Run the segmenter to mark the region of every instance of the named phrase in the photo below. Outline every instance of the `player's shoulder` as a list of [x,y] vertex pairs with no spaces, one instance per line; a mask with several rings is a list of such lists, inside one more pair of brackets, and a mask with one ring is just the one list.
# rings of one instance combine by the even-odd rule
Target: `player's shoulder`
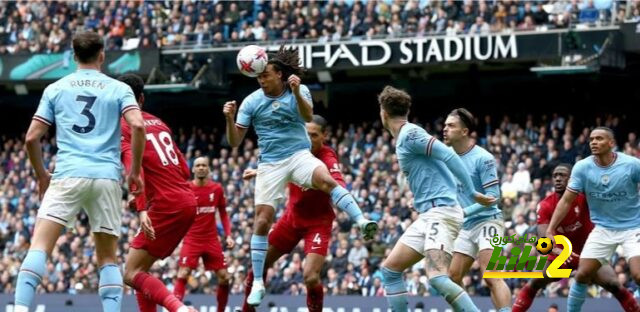
[[621,152],[616,152],[615,154],[617,159],[616,160],[616,161],[620,161],[622,163],[626,163],[633,164],[637,165],[640,164],[640,159],[636,158],[638,157],[631,156]]
[[223,188],[221,184],[212,180],[210,180],[207,185],[210,188],[214,190],[223,190]]
[[321,158],[328,157],[332,157],[337,158],[337,154],[335,150],[330,146],[326,144],[323,144],[318,153],[318,158],[323,159]]
[[539,208],[538,213],[543,212],[548,212],[548,210],[553,210],[555,207],[558,200],[559,199],[557,193],[552,193],[554,194],[549,195],[542,199],[539,203]]
[[401,129],[399,134],[399,138],[405,140],[410,140],[415,139],[421,137],[431,137],[431,135],[424,129],[418,125],[413,123],[408,122],[404,125],[403,125]]
[[590,154],[590,156],[584,158],[576,162],[573,167],[572,172],[577,172],[584,170],[588,170],[589,168],[594,166],[595,164],[594,156]]
[[264,91],[260,88],[258,88],[258,89],[252,92],[252,93],[245,97],[242,104],[247,105],[255,105],[265,98],[265,96]]

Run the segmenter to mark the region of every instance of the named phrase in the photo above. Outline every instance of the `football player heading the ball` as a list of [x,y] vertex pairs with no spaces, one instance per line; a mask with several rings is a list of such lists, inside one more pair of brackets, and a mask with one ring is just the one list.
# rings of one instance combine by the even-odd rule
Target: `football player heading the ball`
[[309,89],[301,83],[300,76],[304,70],[299,65],[298,49],[281,47],[278,52],[270,57],[264,71],[256,77],[261,87],[245,98],[239,108],[236,121],[236,101],[226,102],[223,109],[226,121],[226,133],[229,144],[234,148],[239,146],[246,133],[249,126],[253,124],[257,135],[260,155],[256,178],[255,195],[256,211],[253,234],[251,240],[251,254],[254,277],[252,290],[246,301],[249,305],[256,306],[260,304],[265,293],[263,278],[264,263],[268,246],[267,235],[275,215],[275,207],[284,197],[285,186],[290,182],[308,188],[320,190],[330,195],[334,205],[348,214],[358,225],[365,239],[372,239],[378,228],[376,223],[365,218],[353,196],[333,179],[324,163],[313,156],[310,151],[311,145],[305,126],[305,122],[311,122],[313,114],[313,103]]

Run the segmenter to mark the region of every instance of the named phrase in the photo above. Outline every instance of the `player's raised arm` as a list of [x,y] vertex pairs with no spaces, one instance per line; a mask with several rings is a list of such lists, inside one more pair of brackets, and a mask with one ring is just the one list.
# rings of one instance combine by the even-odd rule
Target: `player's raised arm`
[[[227,139],[230,145],[234,148],[238,147],[243,140],[249,126],[250,120],[248,116],[242,116],[245,114],[241,111],[238,117],[238,123],[234,120],[237,108],[235,107],[237,106],[236,101],[229,101],[224,104],[223,113],[225,117],[226,123],[226,133]],[[247,124],[243,124],[244,121]]]
[[298,109],[302,118],[303,118],[305,122],[311,122],[313,117],[313,104],[311,96],[309,90],[305,87],[301,87],[301,79],[297,75],[293,74],[288,78],[288,82],[296,99]]

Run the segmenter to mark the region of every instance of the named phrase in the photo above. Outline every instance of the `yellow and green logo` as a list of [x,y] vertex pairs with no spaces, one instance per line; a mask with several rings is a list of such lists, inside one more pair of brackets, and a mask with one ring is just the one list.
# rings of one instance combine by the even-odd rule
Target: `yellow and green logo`
[[[546,237],[537,238],[536,236],[528,237],[528,235],[516,239],[514,234],[510,237],[500,237],[497,235],[491,239],[491,244],[494,248],[485,272],[482,278],[544,278],[543,271],[548,261],[548,255],[553,249],[553,243],[551,239]],[[564,235],[554,235],[554,241],[564,247],[562,251],[550,264],[546,270],[547,276],[551,278],[569,278],[572,269],[560,269],[560,266],[568,259],[572,252],[572,244]],[[502,255],[503,246],[509,243],[512,243],[517,246],[512,247],[510,253],[511,255],[507,261],[507,255]],[[534,246],[540,255],[532,255],[531,252]],[[519,247],[521,244],[523,248]]]

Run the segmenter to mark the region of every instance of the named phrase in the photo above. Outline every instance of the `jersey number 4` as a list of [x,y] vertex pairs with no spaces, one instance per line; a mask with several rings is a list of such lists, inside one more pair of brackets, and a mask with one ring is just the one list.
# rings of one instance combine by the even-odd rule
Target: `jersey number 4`
[[169,165],[169,161],[175,165],[179,165],[179,159],[177,154],[176,154],[171,136],[168,132],[163,131],[158,134],[158,138],[155,137],[153,133],[146,134],[146,139],[151,142],[162,163],[163,167]]

